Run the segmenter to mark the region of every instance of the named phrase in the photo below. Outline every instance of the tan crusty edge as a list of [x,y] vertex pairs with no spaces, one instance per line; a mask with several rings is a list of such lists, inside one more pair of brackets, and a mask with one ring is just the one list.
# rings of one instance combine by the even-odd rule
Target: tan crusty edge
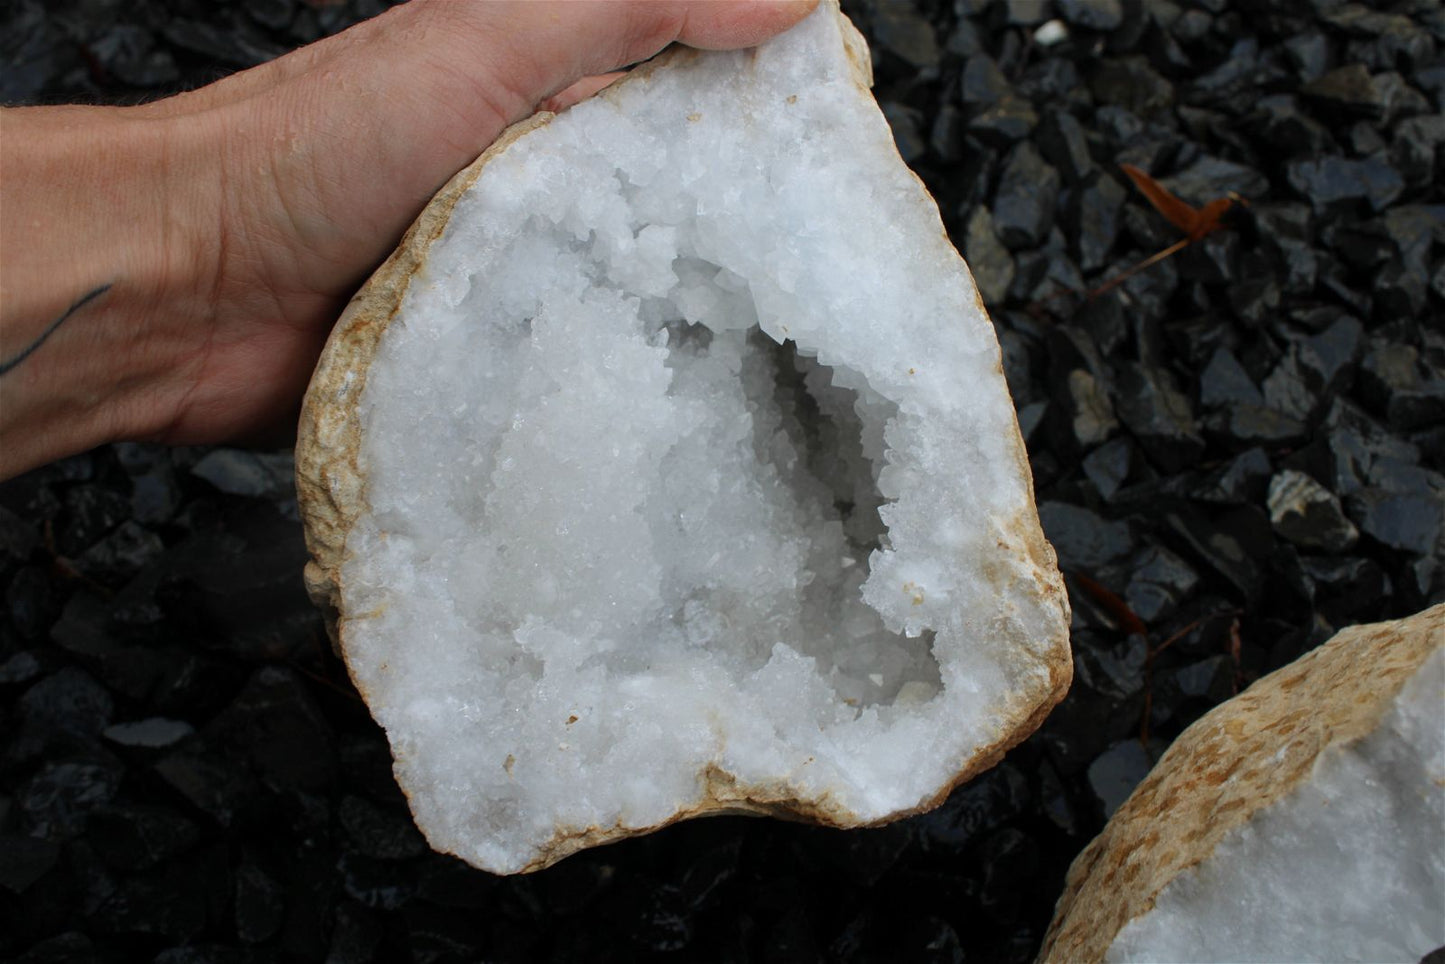
[[1445,645],[1445,607],[1443,603],[1406,619],[1347,628],[1315,650],[1256,682],[1240,695],[1215,708],[1186,729],[1092,843],[1073,862],[1038,960],[1074,964],[1101,961],[1122,927],[1152,909],[1160,891],[1178,875],[1208,858],[1220,841],[1261,809],[1283,798],[1309,777],[1317,758],[1327,747],[1354,743],[1373,732],[1403,686],[1434,651]]

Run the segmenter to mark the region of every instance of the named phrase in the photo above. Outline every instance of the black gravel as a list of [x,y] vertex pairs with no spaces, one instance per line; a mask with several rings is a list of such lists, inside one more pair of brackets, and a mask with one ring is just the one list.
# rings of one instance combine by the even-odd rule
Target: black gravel
[[[1075,687],[1038,734],[934,812],[874,831],[847,832],[721,817],[578,855],[537,876],[500,880],[425,849],[390,774],[387,745],[345,677],[301,588],[302,543],[287,454],[120,445],[62,461],[0,486],[0,958],[22,961],[324,962],[518,960],[1029,961],[1037,949],[1070,861],[1181,729],[1219,702],[1352,623],[1406,615],[1445,598],[1445,206],[1439,185],[1445,172],[1445,14],[1436,0],[1354,3],[1337,0],[857,0],[846,5],[874,46],[878,94],[903,152],[932,190],[993,314],[1030,451],[1044,526],[1058,548],[1074,607]],[[0,100],[134,102],[211,81],[378,12],[381,0],[206,2],[199,0],[15,0],[0,11]],[[1137,164],[1194,205],[1234,194],[1246,199],[1215,233],[1094,298],[1087,292],[1181,238],[1122,175],[1120,163]]]

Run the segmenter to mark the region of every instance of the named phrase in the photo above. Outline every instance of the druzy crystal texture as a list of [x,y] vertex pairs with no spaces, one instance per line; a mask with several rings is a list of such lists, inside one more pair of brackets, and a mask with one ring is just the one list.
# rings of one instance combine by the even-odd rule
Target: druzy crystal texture
[[1033,506],[1031,480],[991,323],[926,191],[901,161],[868,87],[868,51],[836,6],[826,4],[795,29],[753,51],[666,53],[591,101],[520,124],[443,190],[339,323],[309,391],[296,458],[315,596],[331,609],[347,667],[391,741],[397,777],[430,844],[498,873],[539,869],[576,850],[710,811],[774,813],[847,827],[875,823],[928,807],[1034,729],[1069,683],[1068,604]]

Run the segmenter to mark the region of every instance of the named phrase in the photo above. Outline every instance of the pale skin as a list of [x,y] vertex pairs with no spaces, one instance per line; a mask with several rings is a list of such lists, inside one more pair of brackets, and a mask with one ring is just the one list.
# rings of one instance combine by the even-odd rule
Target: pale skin
[[648,0],[503,2],[499,0],[415,0],[348,31],[193,92],[138,107],[49,107],[0,110],[0,479],[119,439],[193,444],[284,439],[325,339],[347,299],[390,250],[433,193],[513,123],[541,108],[563,108],[606,84],[615,70],[649,57],[673,41],[713,50],[751,46],[801,20],[817,0]]

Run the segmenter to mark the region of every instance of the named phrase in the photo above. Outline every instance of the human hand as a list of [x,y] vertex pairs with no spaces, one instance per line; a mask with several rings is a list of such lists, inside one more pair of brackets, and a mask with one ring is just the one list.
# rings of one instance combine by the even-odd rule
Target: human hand
[[623,0],[608,3],[415,0],[333,37],[196,91],[137,108],[25,108],[0,112],[3,207],[0,231],[0,367],[0,416],[0,478],[107,441],[141,439],[187,444],[262,438],[284,424],[288,432],[317,356],[346,299],[392,248],[431,195],[513,123],[540,107],[563,107],[602,86],[609,71],[649,57],[671,42],[722,49],[753,45],[801,20],[817,0],[779,2]]

